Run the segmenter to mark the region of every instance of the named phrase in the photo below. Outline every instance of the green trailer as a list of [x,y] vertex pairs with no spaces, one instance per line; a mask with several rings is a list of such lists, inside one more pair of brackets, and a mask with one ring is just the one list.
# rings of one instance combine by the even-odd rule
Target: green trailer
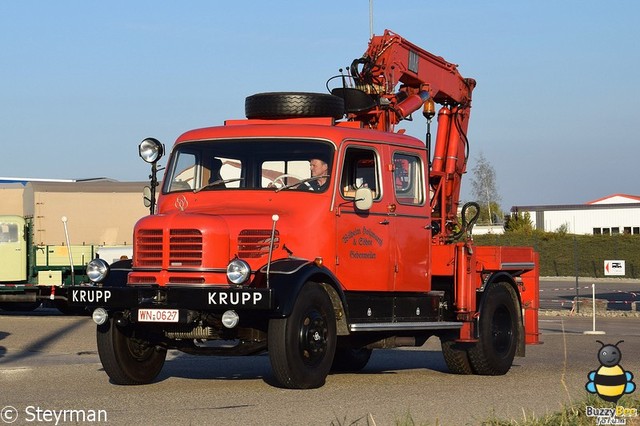
[[[34,222],[32,217],[23,217],[15,215],[0,215],[0,310],[32,310],[37,308],[44,302],[52,304],[64,313],[73,313],[66,305],[66,287],[88,281],[85,272],[86,264],[99,255],[101,250],[113,257],[115,253],[122,253],[116,257],[131,256],[132,246],[68,245],[43,245],[34,243]],[[111,259],[105,259],[110,263]]]

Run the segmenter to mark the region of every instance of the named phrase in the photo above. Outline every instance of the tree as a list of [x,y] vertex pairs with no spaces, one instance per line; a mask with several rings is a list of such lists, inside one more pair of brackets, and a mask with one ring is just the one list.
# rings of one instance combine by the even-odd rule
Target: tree
[[509,217],[505,226],[505,230],[508,232],[518,232],[526,234],[531,234],[533,231],[533,225],[529,211],[523,212],[516,212]]
[[500,197],[497,191],[495,170],[481,152],[476,163],[472,170],[474,176],[471,181],[472,187],[472,193],[480,205],[480,210],[479,223],[487,223],[492,224],[498,221],[503,215],[499,205]]

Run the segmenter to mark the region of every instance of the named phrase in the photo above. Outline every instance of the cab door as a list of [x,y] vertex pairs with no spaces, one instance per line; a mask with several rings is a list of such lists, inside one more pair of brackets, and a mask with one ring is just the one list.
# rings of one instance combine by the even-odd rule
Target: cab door
[[[388,207],[389,201],[382,185],[382,171],[381,152],[374,146],[361,143],[347,143],[342,146],[340,154],[342,160],[339,182],[336,192],[335,205],[337,218],[336,253],[336,274],[346,291],[391,291],[393,287],[393,275],[391,267],[391,257],[390,226]],[[367,211],[358,211],[355,206],[355,191],[362,187],[370,189],[373,194],[373,206]]]
[[394,181],[389,185],[392,189],[394,201],[394,215],[390,218],[394,249],[393,248],[394,290],[402,292],[422,292],[431,290],[430,267],[430,252],[431,242],[430,219],[430,210],[426,192],[425,164],[422,156],[415,151],[392,148],[390,153],[392,173],[388,174]]
[[17,282],[26,281],[27,277],[27,243],[25,239],[25,220],[19,216],[0,216],[0,282]]

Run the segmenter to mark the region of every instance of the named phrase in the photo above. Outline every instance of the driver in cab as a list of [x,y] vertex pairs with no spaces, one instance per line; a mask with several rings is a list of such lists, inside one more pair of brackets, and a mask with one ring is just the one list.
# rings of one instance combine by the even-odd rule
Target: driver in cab
[[309,180],[308,184],[311,190],[316,191],[322,191],[326,189],[328,185],[328,164],[324,161],[320,159],[310,159],[310,170],[312,179],[317,177],[317,179]]

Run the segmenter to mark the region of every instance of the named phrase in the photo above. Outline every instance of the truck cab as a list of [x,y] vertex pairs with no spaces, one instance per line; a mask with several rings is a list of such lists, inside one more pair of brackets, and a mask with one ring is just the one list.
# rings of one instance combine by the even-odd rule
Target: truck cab
[[[335,125],[334,119],[290,119],[286,124],[258,120],[235,121],[224,127],[201,129],[181,136],[173,151],[158,204],[158,214],[144,219],[135,226],[136,241],[153,229],[166,228],[166,223],[172,224],[170,232],[196,233],[202,246],[198,251],[175,252],[166,260],[173,271],[137,271],[158,261],[157,252],[138,246],[134,257],[134,270],[128,279],[131,284],[153,282],[165,285],[193,280],[215,281],[216,272],[223,270],[232,258],[245,260],[253,270],[259,270],[267,259],[274,214],[278,216],[272,258],[316,260],[342,283],[344,291],[429,291],[429,244],[423,243],[430,240],[428,187],[424,146],[416,139],[394,134],[382,141],[378,132]],[[310,161],[317,159],[328,165],[326,177],[315,177],[310,174]],[[370,193],[371,203],[364,210],[356,206],[356,192]],[[319,179],[327,180],[319,190],[313,183]],[[218,272],[218,282],[226,284],[226,276]],[[194,272],[199,267],[213,272]],[[413,250],[403,250],[404,247],[414,247]]]

